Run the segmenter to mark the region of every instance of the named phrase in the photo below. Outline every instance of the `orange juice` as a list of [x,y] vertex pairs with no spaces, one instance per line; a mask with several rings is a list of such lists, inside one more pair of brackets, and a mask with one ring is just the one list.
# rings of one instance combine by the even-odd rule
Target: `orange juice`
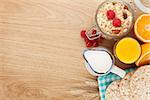
[[141,53],[141,49],[140,45],[137,40],[134,39],[129,37],[127,37],[122,39],[116,44],[115,49],[115,54],[120,61],[124,63],[129,64],[134,63],[139,57]]

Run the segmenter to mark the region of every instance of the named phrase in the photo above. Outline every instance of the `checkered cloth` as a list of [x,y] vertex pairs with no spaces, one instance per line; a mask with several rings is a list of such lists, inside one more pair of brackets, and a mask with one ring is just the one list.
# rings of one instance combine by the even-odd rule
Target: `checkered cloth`
[[[122,78],[117,75],[112,73],[110,73],[104,76],[98,77],[98,83],[100,95],[101,100],[105,100],[105,93],[107,88],[109,84],[116,80],[120,80]],[[135,68],[132,68],[124,70],[127,72],[125,73],[127,73],[132,71],[136,69]]]

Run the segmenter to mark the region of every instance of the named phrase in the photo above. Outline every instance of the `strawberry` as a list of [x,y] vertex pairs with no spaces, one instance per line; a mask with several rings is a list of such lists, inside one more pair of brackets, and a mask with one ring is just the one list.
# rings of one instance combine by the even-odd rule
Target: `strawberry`
[[107,16],[108,20],[110,20],[114,18],[115,18],[115,12],[112,10],[108,10],[107,12]]
[[113,19],[113,24],[112,22],[113,26],[118,27],[122,26],[121,25],[121,20],[117,18]]

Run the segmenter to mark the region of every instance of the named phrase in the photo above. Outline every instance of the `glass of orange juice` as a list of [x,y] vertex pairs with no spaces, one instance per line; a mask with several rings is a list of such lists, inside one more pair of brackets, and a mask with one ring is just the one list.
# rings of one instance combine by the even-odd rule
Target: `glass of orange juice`
[[126,37],[122,39],[115,44],[114,49],[114,53],[117,58],[122,62],[126,64],[131,64],[135,62],[140,57],[141,53],[141,47],[138,41],[137,40],[130,37]]

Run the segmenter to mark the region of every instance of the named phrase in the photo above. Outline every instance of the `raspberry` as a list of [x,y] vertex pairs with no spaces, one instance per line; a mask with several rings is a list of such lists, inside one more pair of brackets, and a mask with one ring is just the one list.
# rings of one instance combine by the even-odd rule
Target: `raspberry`
[[92,34],[96,34],[97,30],[95,29],[93,29],[92,32]]
[[86,43],[86,47],[92,47],[93,43],[90,41],[89,41]]
[[86,30],[82,30],[80,34],[82,38],[85,38],[86,36]]
[[94,43],[98,40],[89,40],[93,43]]
[[86,36],[84,39],[85,43],[89,42],[90,41]]
[[93,43],[93,47],[98,47],[99,45],[99,41],[97,41]]
[[108,20],[110,20],[114,18],[115,18],[115,12],[112,10],[108,10],[107,12],[107,16]]
[[121,20],[117,18],[116,17],[113,21],[113,26],[118,27],[122,26],[121,25]]

